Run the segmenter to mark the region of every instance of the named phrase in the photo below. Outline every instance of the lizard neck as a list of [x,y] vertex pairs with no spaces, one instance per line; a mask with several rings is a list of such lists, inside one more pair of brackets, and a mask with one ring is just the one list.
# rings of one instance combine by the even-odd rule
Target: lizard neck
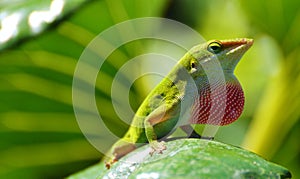
[[[244,107],[244,93],[241,86],[235,77],[230,80],[226,80],[225,88],[215,87],[217,92],[214,98],[212,95],[211,90],[209,85],[202,86],[199,91],[199,98],[195,100],[192,110],[192,117],[190,120],[190,124],[207,124],[223,126],[231,123],[238,119],[242,112]],[[223,92],[219,92],[223,90]]]

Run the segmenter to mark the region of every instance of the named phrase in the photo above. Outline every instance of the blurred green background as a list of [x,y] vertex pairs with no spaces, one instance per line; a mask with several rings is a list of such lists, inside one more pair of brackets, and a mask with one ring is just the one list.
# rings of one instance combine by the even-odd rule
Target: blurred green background
[[[0,178],[62,178],[98,162],[102,154],[86,141],[77,124],[72,107],[72,77],[77,61],[86,45],[98,34],[107,28],[122,21],[140,17],[153,16],[171,18],[188,25],[198,31],[206,40],[245,37],[254,38],[255,44],[246,54],[238,66],[236,73],[245,91],[246,99],[245,109],[242,116],[237,122],[219,129],[216,140],[243,147],[287,168],[292,172],[294,178],[300,178],[300,30],[300,2],[296,0],[254,0],[250,1],[234,0],[225,1],[221,0],[172,0],[93,0],[52,0],[41,1],[35,0],[1,0],[0,5],[0,150]],[[128,126],[121,122],[113,111],[109,96],[113,76],[125,61],[143,52],[134,42],[118,50],[117,56],[112,56],[102,71],[106,77],[104,83],[96,85],[97,104],[106,104],[99,109],[109,123],[107,124],[115,134],[122,136]],[[132,86],[133,98],[131,106],[136,109],[149,90],[144,79]]]

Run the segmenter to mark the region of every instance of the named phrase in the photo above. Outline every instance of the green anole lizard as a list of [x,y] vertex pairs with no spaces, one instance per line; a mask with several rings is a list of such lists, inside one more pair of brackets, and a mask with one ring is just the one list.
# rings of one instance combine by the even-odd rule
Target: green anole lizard
[[[163,141],[159,142],[158,140],[170,134],[178,124],[183,124],[180,126],[187,134],[191,134],[190,128],[189,124],[207,124],[221,126],[229,124],[238,119],[242,112],[244,107],[244,94],[240,84],[234,74],[234,70],[241,57],[253,45],[253,40],[244,38],[243,39],[221,40],[212,40],[194,47],[185,54],[166,77],[153,89],[140,106],[136,113],[131,125],[124,137],[115,143],[110,151],[111,160],[105,163],[108,169],[115,162],[128,153],[145,143],[149,143],[154,152],[160,153],[166,149],[165,145]],[[225,94],[218,96],[213,110],[212,87],[209,80],[207,72],[204,68],[205,64],[214,59],[218,59],[220,69],[217,74],[223,74]],[[179,123],[183,118],[180,114],[187,111],[182,111],[182,109],[186,110],[190,113],[188,119],[184,122]],[[185,108],[181,106],[186,98],[190,108]],[[222,84],[218,88],[218,84],[215,90],[222,89]],[[223,113],[220,119],[220,114],[216,116],[221,110]],[[210,75],[210,78],[214,78],[214,75]],[[197,134],[193,130],[192,135]],[[208,72],[213,74],[216,72]],[[220,78],[216,74],[216,78]]]

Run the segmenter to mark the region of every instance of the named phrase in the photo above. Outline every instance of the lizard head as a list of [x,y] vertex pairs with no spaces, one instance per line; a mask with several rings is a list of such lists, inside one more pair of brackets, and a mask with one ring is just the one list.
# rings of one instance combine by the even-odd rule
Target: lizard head
[[216,41],[218,40],[209,41],[207,44],[207,49],[211,54],[215,54],[216,56],[219,60],[224,71],[234,72],[233,71],[240,59],[248,49],[252,46],[253,42],[253,40],[251,39],[247,39],[243,38],[245,39],[228,40]]
[[188,80],[195,85],[193,89],[188,92],[197,90],[199,95],[192,98],[196,101],[193,106],[192,119],[189,123],[197,124],[227,125],[238,119],[243,110],[244,104],[244,94],[242,88],[233,72],[237,64],[246,51],[250,48],[253,43],[252,39],[244,39],[226,40],[212,40],[194,47],[187,54],[182,60],[181,63],[188,72],[192,80]]
[[226,73],[233,73],[234,70],[237,64],[246,51],[251,47],[253,43],[253,39],[240,38],[242,39],[224,40],[212,40],[194,47],[191,49],[189,54],[193,58],[186,58],[190,60],[185,65],[190,72],[197,75],[203,75],[204,72],[201,66],[207,62],[209,62],[213,59],[218,59],[219,62],[225,74]]

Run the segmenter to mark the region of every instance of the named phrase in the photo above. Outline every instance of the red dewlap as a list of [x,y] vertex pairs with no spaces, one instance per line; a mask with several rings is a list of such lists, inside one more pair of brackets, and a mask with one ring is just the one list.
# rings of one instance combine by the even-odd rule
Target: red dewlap
[[[212,106],[212,101],[210,88],[208,87],[204,90],[200,91],[199,100],[195,102],[194,109],[193,107],[192,113],[191,124],[207,124],[223,126],[231,123],[238,119],[242,112],[244,107],[244,95],[243,91],[241,87],[238,83],[226,83],[226,92],[221,93],[219,89],[219,91],[214,98],[213,109]],[[225,96],[226,98],[226,104],[225,101]]]

